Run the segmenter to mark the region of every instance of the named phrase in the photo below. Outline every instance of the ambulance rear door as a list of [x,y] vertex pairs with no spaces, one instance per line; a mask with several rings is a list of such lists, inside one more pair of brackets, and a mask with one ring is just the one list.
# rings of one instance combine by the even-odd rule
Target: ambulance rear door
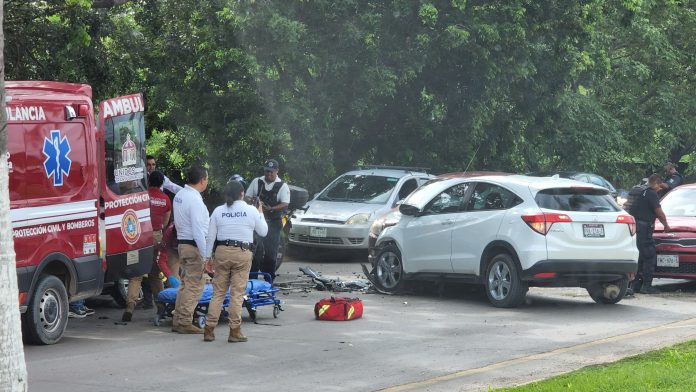
[[139,94],[133,94],[100,102],[99,121],[101,134],[103,138],[103,154],[101,184],[101,200],[103,204],[105,231],[104,241],[107,264],[106,281],[114,281],[144,274],[150,271],[153,259],[153,238],[147,184],[144,114],[143,97]]

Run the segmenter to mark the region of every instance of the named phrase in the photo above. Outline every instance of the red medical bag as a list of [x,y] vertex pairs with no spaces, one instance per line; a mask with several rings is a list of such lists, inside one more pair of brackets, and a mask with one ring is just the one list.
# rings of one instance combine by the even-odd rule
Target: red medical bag
[[344,321],[356,319],[361,317],[363,312],[363,306],[362,301],[358,298],[331,297],[323,299],[316,303],[314,309],[315,315],[317,320]]

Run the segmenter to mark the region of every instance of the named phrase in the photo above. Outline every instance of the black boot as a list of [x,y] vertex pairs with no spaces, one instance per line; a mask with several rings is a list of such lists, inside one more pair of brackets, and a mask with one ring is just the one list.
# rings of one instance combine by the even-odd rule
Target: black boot
[[643,284],[643,285],[639,291],[639,293],[646,294],[658,294],[662,292],[657,288],[653,286],[650,284]]
[[636,279],[635,279],[629,283],[629,288],[632,289],[633,292],[639,292],[642,286],[643,286],[643,282],[642,277],[636,277]]

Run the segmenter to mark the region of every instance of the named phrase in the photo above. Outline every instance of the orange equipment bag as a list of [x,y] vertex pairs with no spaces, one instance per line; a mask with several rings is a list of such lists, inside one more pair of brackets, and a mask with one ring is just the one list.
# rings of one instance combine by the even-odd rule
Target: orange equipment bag
[[358,298],[330,297],[332,298],[324,298],[315,304],[314,312],[317,320],[342,321],[352,320],[362,317],[363,309],[362,301]]

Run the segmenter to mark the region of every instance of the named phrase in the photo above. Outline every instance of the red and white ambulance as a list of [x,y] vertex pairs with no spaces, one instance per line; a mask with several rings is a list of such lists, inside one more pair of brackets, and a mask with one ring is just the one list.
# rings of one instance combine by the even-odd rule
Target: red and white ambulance
[[111,281],[149,272],[153,257],[153,241],[145,165],[144,107],[142,96],[138,94],[111,99],[101,103],[98,120],[94,116],[91,86],[80,84],[29,81],[25,82],[6,82],[6,100],[10,206],[17,266],[20,308],[25,339],[37,344],[51,344],[60,340],[67,326],[69,302],[100,294],[105,280]]

